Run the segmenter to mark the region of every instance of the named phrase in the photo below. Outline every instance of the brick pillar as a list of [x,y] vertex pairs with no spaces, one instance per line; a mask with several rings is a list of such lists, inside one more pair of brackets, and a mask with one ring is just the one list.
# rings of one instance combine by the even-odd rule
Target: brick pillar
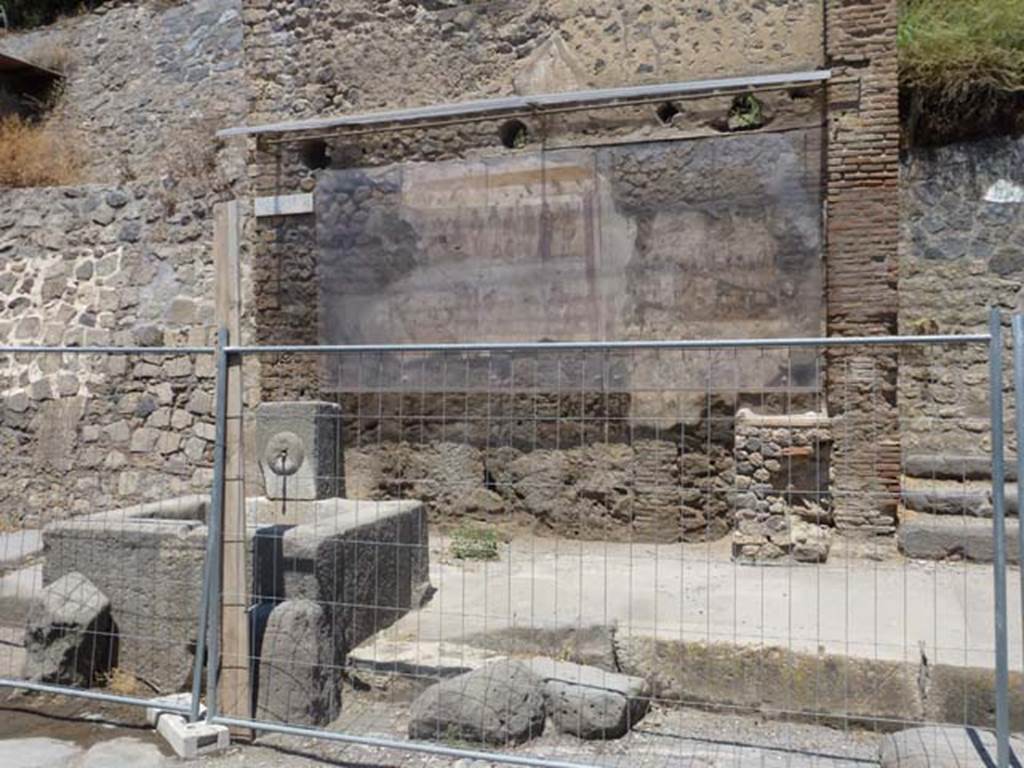
[[[319,339],[319,288],[315,214],[302,214],[259,218],[254,220],[250,234],[251,278],[254,296],[252,314],[256,344],[317,344]],[[320,394],[319,366],[323,361],[315,356],[282,354],[260,356],[260,396],[263,401],[318,398]],[[298,163],[296,148],[266,147],[254,141],[250,147],[250,187],[254,196],[287,195],[314,189],[314,181],[309,172]]]
[[[897,47],[898,0],[826,0],[826,53],[834,76],[828,87],[827,222],[828,334],[839,336],[884,335],[897,332],[899,201],[899,125]],[[842,530],[886,533],[894,531],[900,476],[899,428],[896,401],[897,355],[891,350],[850,348],[829,353],[828,400],[834,423],[833,484],[837,526]]]
[[[318,344],[318,324],[319,302],[316,261],[315,221],[312,215],[260,219],[257,223],[253,254],[252,276],[255,296],[255,334],[258,344]],[[318,366],[321,359],[308,355],[262,355],[261,360],[261,395],[264,400],[300,399],[319,396]]]

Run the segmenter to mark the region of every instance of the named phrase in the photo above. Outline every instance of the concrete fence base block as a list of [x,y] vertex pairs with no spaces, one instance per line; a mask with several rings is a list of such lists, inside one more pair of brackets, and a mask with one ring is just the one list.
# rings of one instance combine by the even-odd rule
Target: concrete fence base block
[[[180,693],[153,699],[152,706],[146,708],[146,718],[148,723],[153,726],[181,759],[193,759],[200,755],[221,750],[230,746],[230,733],[227,727],[202,722],[188,723],[184,716],[165,710],[164,706],[187,707],[191,704],[191,693]],[[206,708],[201,706],[199,711],[200,717],[205,716]]]
[[179,758],[193,759],[201,755],[225,749],[230,746],[230,735],[228,727],[202,722],[188,723],[183,716],[163,712],[157,720],[157,731],[171,747]]

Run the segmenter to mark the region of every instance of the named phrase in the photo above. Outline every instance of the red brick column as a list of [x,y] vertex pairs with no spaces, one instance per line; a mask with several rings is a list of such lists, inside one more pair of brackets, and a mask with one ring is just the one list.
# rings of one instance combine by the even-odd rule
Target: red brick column
[[[828,88],[827,219],[827,272],[828,334],[846,336],[894,334],[897,330],[899,205],[899,119],[896,33],[898,20],[897,0],[826,0],[826,55],[834,76]],[[829,353],[828,398],[830,411],[834,418],[833,490],[838,528],[876,533],[892,532],[895,525],[900,473],[899,428],[896,405],[897,356],[892,350],[850,349]]]

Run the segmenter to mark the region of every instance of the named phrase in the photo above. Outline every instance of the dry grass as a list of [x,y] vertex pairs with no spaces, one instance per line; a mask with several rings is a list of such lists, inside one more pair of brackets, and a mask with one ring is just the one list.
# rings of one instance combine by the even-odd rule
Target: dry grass
[[902,0],[899,33],[900,75],[905,121],[912,139],[928,142],[950,140],[1019,129],[1024,87],[1024,0]]
[[30,122],[16,116],[0,119],[0,187],[29,187],[69,185],[80,180],[82,164],[75,150],[75,142],[70,134],[59,134],[45,124]]
[[108,691],[121,696],[131,696],[139,693],[142,689],[141,682],[130,671],[116,667],[104,676],[103,682]]

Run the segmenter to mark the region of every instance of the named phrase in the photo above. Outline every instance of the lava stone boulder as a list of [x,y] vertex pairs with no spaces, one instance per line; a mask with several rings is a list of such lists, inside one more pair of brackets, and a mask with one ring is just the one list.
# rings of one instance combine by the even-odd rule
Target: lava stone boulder
[[522,663],[505,660],[488,663],[479,669],[438,683],[425,690],[413,703],[409,734],[410,738],[431,740],[475,742],[497,746],[517,745],[542,734],[545,721],[544,699],[540,680]]

